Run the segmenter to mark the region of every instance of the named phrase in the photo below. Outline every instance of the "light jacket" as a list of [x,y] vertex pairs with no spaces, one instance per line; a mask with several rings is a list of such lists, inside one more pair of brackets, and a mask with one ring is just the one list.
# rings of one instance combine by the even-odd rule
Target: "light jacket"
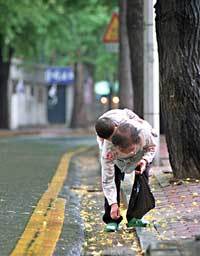
[[130,154],[125,154],[119,151],[110,141],[106,140],[101,140],[101,156],[102,178],[102,185],[104,194],[108,201],[109,205],[117,203],[117,194],[115,182],[115,175],[114,166],[115,164],[119,167],[122,172],[129,173],[135,170],[136,165],[141,159],[145,159],[148,164],[152,162],[156,152],[156,140],[155,135],[152,131],[151,125],[147,122],[140,119],[134,118],[132,119],[126,119],[126,121],[135,127],[139,132],[140,139],[140,144],[136,145],[135,151]]

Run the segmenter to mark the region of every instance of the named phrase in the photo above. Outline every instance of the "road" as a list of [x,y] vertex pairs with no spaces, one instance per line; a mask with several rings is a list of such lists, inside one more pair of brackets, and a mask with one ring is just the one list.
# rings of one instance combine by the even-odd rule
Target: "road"
[[[0,223],[0,256],[8,256],[15,248],[19,239],[20,239],[39,201],[47,190],[51,181],[55,174],[62,156],[67,153],[77,149],[81,146],[91,146],[96,144],[95,137],[89,136],[68,137],[50,136],[36,136],[21,136],[6,138],[0,138]],[[59,242],[56,248],[56,255],[60,256],[62,251],[66,251],[73,241],[83,235],[80,224],[77,230],[74,223],[71,227],[71,235],[68,234],[68,240],[66,240],[65,231],[67,229],[63,229]],[[66,201],[65,214],[66,216],[68,213],[69,218],[75,218],[77,223],[79,219],[77,208],[78,198],[70,198],[71,202],[70,210]],[[61,189],[60,195],[67,200],[69,199],[69,192],[66,185],[65,187]],[[65,241],[64,245],[61,241]],[[19,253],[14,255],[21,255]]]

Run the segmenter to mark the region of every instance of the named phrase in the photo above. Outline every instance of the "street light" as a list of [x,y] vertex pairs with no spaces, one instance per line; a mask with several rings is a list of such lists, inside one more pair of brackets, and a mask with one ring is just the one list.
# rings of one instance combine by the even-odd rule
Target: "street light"
[[102,96],[100,100],[103,105],[104,105],[108,103],[108,98],[104,96],[103,97]]
[[118,96],[114,96],[112,99],[112,101],[114,104],[118,104],[119,102],[119,97]]

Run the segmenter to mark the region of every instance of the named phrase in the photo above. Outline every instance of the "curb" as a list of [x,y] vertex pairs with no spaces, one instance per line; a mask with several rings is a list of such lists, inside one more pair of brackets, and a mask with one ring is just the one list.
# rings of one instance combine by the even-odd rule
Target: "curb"
[[41,133],[41,132],[36,130],[34,131],[0,131],[0,138],[4,138],[17,136],[30,135],[37,135]]
[[[158,233],[155,226],[148,228],[136,227],[135,230],[136,230],[136,234],[140,244],[142,252],[145,253],[151,244],[155,244],[159,242],[158,238],[157,240]],[[127,198],[128,196],[126,192],[129,192],[130,190],[131,189],[126,187],[121,189],[121,196],[123,205],[127,208],[128,204],[128,200]]]
[[152,226],[151,230],[147,230],[149,229],[147,228],[136,227],[136,232],[138,239],[140,243],[141,248],[144,254],[145,253],[146,253],[148,248],[153,244],[156,244],[160,241],[157,238],[158,233],[157,232],[154,226],[153,228]]

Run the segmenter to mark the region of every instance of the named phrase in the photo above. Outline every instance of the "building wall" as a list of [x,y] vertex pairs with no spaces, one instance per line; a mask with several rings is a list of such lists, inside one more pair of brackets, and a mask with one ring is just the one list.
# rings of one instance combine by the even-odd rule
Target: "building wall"
[[10,129],[16,129],[22,127],[43,125],[47,125],[47,92],[46,85],[44,79],[44,73],[45,67],[37,65],[33,65],[29,67],[23,65],[23,63],[19,60],[13,59],[10,71],[9,86],[9,96],[8,94],[10,104],[9,109],[10,115]]

